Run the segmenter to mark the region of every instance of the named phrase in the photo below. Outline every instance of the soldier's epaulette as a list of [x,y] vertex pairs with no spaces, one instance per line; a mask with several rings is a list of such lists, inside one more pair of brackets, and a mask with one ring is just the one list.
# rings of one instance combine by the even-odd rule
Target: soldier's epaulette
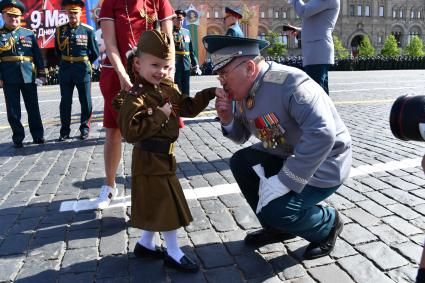
[[91,30],[95,29],[91,26],[85,23],[81,23],[81,25]]
[[34,33],[33,30],[23,27],[21,27],[19,28],[27,31],[28,31],[32,33]]
[[288,74],[288,72],[283,70],[270,70],[265,74],[263,78],[263,82],[266,82],[278,84],[282,84],[286,81]]
[[56,28],[60,28],[65,26],[68,25],[68,22],[64,23],[56,26],[58,27]]
[[130,89],[131,90],[126,93],[133,96],[141,96],[143,93],[143,86],[138,84],[136,84]]

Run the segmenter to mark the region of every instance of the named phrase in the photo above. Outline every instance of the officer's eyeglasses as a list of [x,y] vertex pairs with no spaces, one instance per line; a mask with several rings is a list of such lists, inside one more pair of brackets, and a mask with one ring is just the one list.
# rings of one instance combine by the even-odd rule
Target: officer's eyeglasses
[[243,64],[249,61],[250,60],[246,60],[242,61],[234,67],[229,71],[219,71],[217,72],[218,78],[219,81],[223,83],[226,81],[227,81],[229,75],[236,69]]

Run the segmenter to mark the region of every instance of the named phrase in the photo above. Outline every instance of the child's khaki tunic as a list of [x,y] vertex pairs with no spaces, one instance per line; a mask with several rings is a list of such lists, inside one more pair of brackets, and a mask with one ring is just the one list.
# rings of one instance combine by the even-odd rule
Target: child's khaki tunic
[[[175,174],[176,168],[176,163],[174,155],[146,151],[142,150],[136,145],[133,149],[132,160],[131,221],[133,227],[151,231],[167,231],[177,229],[182,226],[186,226],[193,220],[180,184]],[[144,82],[142,87],[133,87],[132,93],[121,93],[115,101],[115,106],[122,103],[119,111],[118,122],[122,135],[128,143],[135,143],[148,140],[158,140],[172,143],[177,140],[179,133],[178,116],[194,117],[207,107],[209,101],[215,97],[215,88],[206,89],[200,92],[193,98],[181,94],[171,81],[166,81],[157,87]],[[168,120],[164,113],[156,108],[162,106],[168,99],[178,106],[175,117],[172,113]]]

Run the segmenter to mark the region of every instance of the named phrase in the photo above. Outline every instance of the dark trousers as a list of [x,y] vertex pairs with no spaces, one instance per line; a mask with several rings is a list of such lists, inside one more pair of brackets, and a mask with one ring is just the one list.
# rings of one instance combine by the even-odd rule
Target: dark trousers
[[317,64],[315,65],[308,65],[304,66],[304,71],[315,81],[323,88],[328,95],[329,95],[328,81],[328,71],[331,65],[327,64]]
[[[339,186],[328,188],[322,188],[306,185],[301,193],[297,193],[292,191],[283,196],[273,200],[269,204],[262,208],[261,212],[257,214],[258,219],[264,227],[272,228],[291,233],[301,237],[311,242],[321,242],[327,237],[332,227],[335,217],[335,210],[330,207],[325,207],[317,204],[325,199],[335,192]],[[251,167],[257,164],[262,164],[264,168],[266,177],[276,175],[282,167],[284,162],[282,158],[248,147],[237,152],[230,158],[230,167],[235,179],[252,210],[255,211],[258,203],[259,178]]]
[[91,82],[90,81],[86,82],[80,82],[76,83],[68,82],[61,82],[60,85],[61,96],[60,109],[61,127],[60,131],[60,135],[70,135],[71,111],[72,101],[74,86],[78,89],[78,95],[81,107],[80,125],[79,129],[80,129],[81,134],[88,134],[90,127],[90,123],[92,112],[91,89]]
[[30,132],[33,138],[34,139],[43,138],[44,132],[39,109],[38,100],[37,88],[35,83],[28,83],[8,84],[5,82],[3,87],[4,91],[7,111],[7,117],[13,133],[12,138],[13,142],[18,143],[22,142],[25,136],[25,132],[20,120],[21,120],[20,92],[22,94],[28,117],[28,121]]
[[190,95],[190,70],[184,71],[186,70],[180,70],[176,69],[175,75],[175,79],[174,81],[178,86],[180,90],[183,94]]

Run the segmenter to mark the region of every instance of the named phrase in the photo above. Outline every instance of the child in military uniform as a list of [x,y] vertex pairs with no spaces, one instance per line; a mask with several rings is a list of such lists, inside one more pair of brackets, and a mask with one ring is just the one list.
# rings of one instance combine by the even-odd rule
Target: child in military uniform
[[[175,174],[176,162],[173,152],[173,146],[179,135],[179,125],[178,121],[180,116],[194,117],[201,112],[216,95],[216,88],[205,89],[192,98],[185,94],[181,94],[178,88],[166,75],[173,62],[172,53],[170,47],[170,39],[166,34],[156,30],[150,30],[143,33],[139,41],[137,49],[128,60],[128,73],[134,84],[133,88],[129,92],[121,91],[120,95],[114,100],[114,105],[118,110],[118,125],[125,140],[130,143],[134,143],[132,158],[131,222],[133,226],[142,230],[142,234],[133,251],[137,257],[149,257],[164,258],[164,264],[169,267],[188,272],[195,272],[199,269],[198,264],[185,255],[178,245],[177,240],[177,229],[183,226],[187,226],[192,220],[191,214],[178,179]],[[161,231],[167,247],[166,253],[162,248],[155,246],[155,231]]]

